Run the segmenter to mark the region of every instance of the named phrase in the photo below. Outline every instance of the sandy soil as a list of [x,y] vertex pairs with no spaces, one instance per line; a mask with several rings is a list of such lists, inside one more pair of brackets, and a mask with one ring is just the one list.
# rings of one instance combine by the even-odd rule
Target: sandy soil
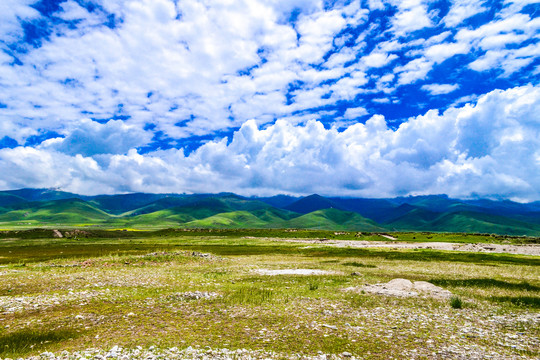
[[425,242],[419,243],[386,241],[362,241],[340,240],[302,239],[276,239],[276,241],[282,241],[313,244],[322,244],[339,247],[370,248],[414,249],[429,249],[455,251],[480,252],[493,253],[504,253],[530,255],[540,256],[540,244],[516,245],[486,244],[469,244],[438,242]]

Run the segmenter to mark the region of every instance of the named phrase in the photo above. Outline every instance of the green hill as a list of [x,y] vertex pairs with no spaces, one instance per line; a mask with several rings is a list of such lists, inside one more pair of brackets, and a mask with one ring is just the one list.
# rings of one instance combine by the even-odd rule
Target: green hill
[[4,208],[8,208],[11,206],[24,203],[28,201],[23,198],[15,195],[14,195],[2,192],[0,192],[0,207]]
[[[192,221],[205,219],[218,214],[231,212],[235,210],[228,205],[226,200],[219,198],[208,198],[196,201],[195,202],[180,198],[174,198],[170,199],[161,199],[143,208],[136,211],[137,214],[140,210],[145,212],[142,214],[129,217],[126,224],[130,225],[137,224],[157,224],[162,223],[170,225],[179,226]],[[154,211],[149,210],[176,203],[184,203],[188,202],[182,206],[177,206]]]
[[414,208],[403,215],[392,221],[385,223],[386,226],[393,229],[397,229],[405,231],[421,231],[430,226],[431,222],[441,216],[441,214],[436,212],[431,211],[426,209],[418,208]]
[[427,226],[432,231],[455,232],[490,233],[517,235],[538,235],[540,232],[540,226],[523,222],[505,217],[480,213],[470,212],[457,212],[455,213],[446,213],[436,219]]
[[240,211],[252,211],[264,209],[269,209],[273,207],[261,201],[252,199],[245,198],[234,194],[223,194],[214,198],[217,199],[222,203],[232,209]]
[[[84,196],[48,189],[23,189],[11,191],[0,191],[0,224],[4,227],[70,226],[89,225],[110,228],[126,227],[135,228],[196,227],[205,228],[278,228],[318,229],[381,232],[394,230],[399,231],[466,232],[540,236],[540,203],[521,204],[509,201],[479,200],[457,200],[442,196],[425,196],[384,199],[327,198],[315,194],[300,199],[288,196],[276,196],[268,198],[247,198],[230,193],[181,195],[177,194],[136,194]],[[274,207],[270,203],[281,204],[284,208]]]
[[300,214],[291,211],[269,207],[269,208],[254,210],[252,211],[253,215],[266,222],[270,224],[277,223],[288,220],[300,216]]
[[172,208],[170,210],[176,213],[188,214],[196,219],[202,219],[221,213],[233,211],[234,209],[228,206],[225,202],[220,199],[212,198],[208,198],[184,206]]
[[42,203],[30,203],[30,206],[11,211],[0,215],[0,222],[33,221],[44,224],[73,224],[100,223],[110,219],[110,215],[101,210],[96,208],[82,200],[78,199],[66,199],[62,200],[50,201]]
[[[205,208],[208,212],[203,214],[213,215],[217,209],[219,212],[236,211],[249,211],[272,208],[271,206],[261,201],[244,198],[233,194],[224,194],[212,196],[203,194],[203,195],[172,196],[159,199],[144,206],[132,211],[129,215],[134,216],[149,213],[166,209],[174,209],[181,212],[192,211],[203,212]],[[197,219],[205,216],[195,216]]]
[[192,221],[184,224],[185,227],[198,228],[262,228],[269,224],[265,221],[260,219],[251,213],[246,211],[234,211],[232,212],[220,213],[206,218]]
[[[168,197],[167,195],[159,194],[147,194],[141,193],[139,194],[131,194],[109,195],[103,195],[94,197],[88,202],[107,213],[119,215],[140,208],[157,200]],[[178,206],[179,204],[174,205]],[[162,209],[155,209],[160,210]]]
[[284,227],[289,228],[317,229],[338,230],[363,231],[386,231],[386,229],[371,220],[367,219],[356,213],[330,208],[328,209],[318,210],[292,219],[284,223]]
[[75,194],[54,189],[37,189],[25,188],[25,189],[2,191],[3,193],[17,196],[26,200],[27,201],[49,201],[66,199],[79,198],[84,198],[86,197]]
[[302,214],[307,214],[319,210],[331,208],[341,209],[341,207],[337,204],[331,200],[316,194],[315,194],[302,198],[295,202],[285,207],[285,209]]
[[151,213],[167,209],[181,207],[195,202],[196,200],[190,197],[165,197],[144,205],[144,206],[134,209],[126,213],[125,215],[134,216]]
[[505,234],[514,235],[530,235],[534,236],[540,234],[540,226],[511,218],[470,211],[459,211],[453,212],[437,213],[424,209],[416,209],[385,225],[395,230],[410,231],[460,232]]
[[126,227],[149,226],[162,226],[173,227],[182,225],[187,222],[195,220],[196,218],[186,212],[175,211],[175,209],[167,209],[131,217],[122,217],[112,222],[119,224],[122,223]]

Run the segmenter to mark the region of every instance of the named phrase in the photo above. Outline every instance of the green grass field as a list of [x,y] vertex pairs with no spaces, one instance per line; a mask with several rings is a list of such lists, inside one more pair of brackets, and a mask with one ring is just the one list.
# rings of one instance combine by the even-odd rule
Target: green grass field
[[[279,238],[335,238],[365,240],[385,240],[380,235],[310,230],[163,230],[154,232],[61,230],[65,237],[53,238],[49,229],[1,233],[0,245],[0,358],[26,357],[48,351],[74,351],[88,348],[109,349],[115,345],[130,348],[204,347],[275,351],[276,357],[315,356],[319,353],[370,359],[409,358],[470,358],[476,355],[497,358],[537,358],[540,354],[540,257],[534,256],[427,250],[396,250],[389,248],[341,248],[320,244],[281,242]],[[396,278],[430,282],[452,292],[460,301],[425,296],[395,297],[366,293],[361,290],[365,284],[385,283]],[[394,233],[402,241],[437,241],[534,243],[537,239],[456,234]],[[266,275],[260,271],[303,269],[327,271],[321,275]]]
[[540,236],[539,210],[534,204],[524,204],[497,202],[480,207],[454,200],[436,197],[417,202],[412,198],[408,200],[416,205],[407,204],[397,205],[386,200],[342,199],[342,206],[318,195],[307,196],[291,204],[293,210],[274,206],[253,198],[246,198],[233,194],[195,195],[178,195],[172,196],[144,194],[131,194],[89,198],[60,198],[51,200],[47,191],[28,189],[27,200],[0,192],[0,229],[30,229],[38,227],[58,228],[69,227],[110,229],[125,228],[144,230],[155,230],[176,227],[196,229],[300,229],[371,232],[389,232],[408,231],[482,233],[521,236]]

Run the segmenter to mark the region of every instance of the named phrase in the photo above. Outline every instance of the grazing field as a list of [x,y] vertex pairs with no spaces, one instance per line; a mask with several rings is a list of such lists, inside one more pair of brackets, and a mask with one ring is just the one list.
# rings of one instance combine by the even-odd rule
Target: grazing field
[[[192,231],[160,231],[156,232],[106,231],[99,232],[34,230],[25,232],[3,232],[0,237],[0,358],[37,357],[88,358],[204,358],[346,358],[384,359],[395,358],[492,358],[507,359],[538,358],[540,354],[540,257],[522,254],[387,247],[349,247],[328,243],[329,239],[364,242],[390,240],[382,234],[364,234],[340,232],[264,230]],[[456,234],[392,233],[401,242],[443,242],[539,246],[536,239]]]

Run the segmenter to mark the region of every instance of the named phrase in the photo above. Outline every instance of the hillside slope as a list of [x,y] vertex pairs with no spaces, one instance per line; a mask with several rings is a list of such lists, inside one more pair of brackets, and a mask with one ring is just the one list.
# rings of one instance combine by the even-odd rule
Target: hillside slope
[[371,231],[375,232],[390,231],[469,232],[540,236],[540,202],[522,204],[506,200],[502,201],[480,199],[476,200],[459,200],[440,195],[395,198],[391,199],[327,198],[316,194],[300,198],[282,195],[264,198],[248,198],[231,193],[209,194],[131,194],[84,196],[48,189],[23,189],[8,191],[0,191],[0,223],[1,227],[74,226],[85,226],[147,228],[183,227],[240,228],[284,228]]
[[10,211],[0,215],[0,222],[31,221],[38,224],[51,224],[55,223],[66,224],[76,224],[101,223],[111,218],[111,216],[105,212],[80,199],[64,199],[55,201],[27,203],[28,205],[19,209]]

